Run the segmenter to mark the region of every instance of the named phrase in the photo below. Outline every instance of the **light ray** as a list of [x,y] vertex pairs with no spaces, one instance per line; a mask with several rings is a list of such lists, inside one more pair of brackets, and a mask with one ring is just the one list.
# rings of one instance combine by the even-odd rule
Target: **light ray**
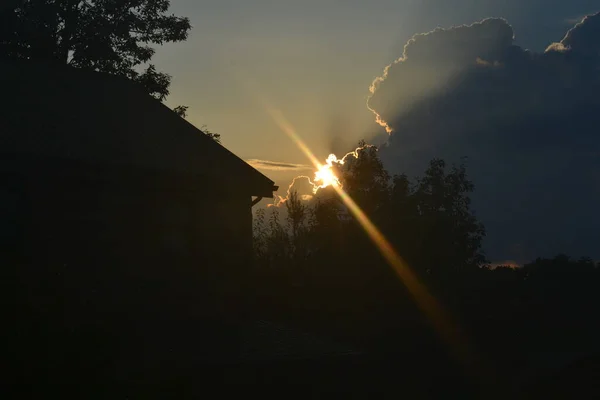
[[282,130],[298,147],[308,158],[318,171],[323,166],[312,152],[308,147],[297,134],[290,123],[287,120],[280,111],[273,108],[267,105],[266,109],[276,123]]
[[[338,183],[331,185],[352,214],[360,224],[369,237],[404,284],[413,297],[418,307],[429,319],[438,333],[460,360],[470,364],[473,360],[473,356],[456,324],[435,298],[420,281],[416,275],[381,232],[348,194],[343,189]],[[321,171],[323,167],[307,145],[302,140],[282,114],[272,108],[267,108],[270,115],[287,136],[291,138],[298,147],[314,165],[317,171]]]
[[395,250],[391,244],[369,218],[346,192],[339,186],[332,186],[343,202],[365,231],[371,240],[377,247],[380,252],[407,288],[415,300],[420,309],[428,316],[438,332],[447,340],[457,345],[457,337],[454,337],[458,331],[448,316],[433,296],[419,280],[399,254]]
[[[419,280],[409,266],[395,250],[391,244],[354,201],[343,189],[340,185],[331,185],[351,212],[411,294],[420,310],[425,313],[438,333],[448,345],[451,352],[470,372],[474,373],[484,380],[494,379],[493,369],[481,359],[475,355],[458,326],[435,298]],[[245,86],[258,102],[262,103],[268,113],[280,128],[298,147],[306,156],[315,167],[316,171],[321,171],[323,166],[280,111],[271,106],[264,96],[262,88],[249,78],[238,71],[234,76]],[[391,133],[391,129],[382,119],[379,124],[385,127],[387,132]],[[354,155],[358,157],[357,149]]]

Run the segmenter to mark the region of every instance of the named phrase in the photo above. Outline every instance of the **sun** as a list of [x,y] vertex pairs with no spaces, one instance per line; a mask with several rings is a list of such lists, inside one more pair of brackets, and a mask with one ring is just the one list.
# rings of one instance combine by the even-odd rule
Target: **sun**
[[332,166],[328,164],[324,164],[326,165],[321,166],[319,170],[315,173],[315,177],[314,181],[318,188],[324,188],[330,186],[339,186],[340,183],[338,178],[332,170]]

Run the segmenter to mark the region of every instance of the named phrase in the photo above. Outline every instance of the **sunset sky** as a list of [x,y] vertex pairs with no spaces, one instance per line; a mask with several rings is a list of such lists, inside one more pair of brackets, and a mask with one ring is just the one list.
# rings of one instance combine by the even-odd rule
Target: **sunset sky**
[[[463,30],[452,29],[414,43],[409,63],[396,64],[372,102],[394,127],[396,131],[382,157],[391,172],[419,173],[432,157],[452,158],[470,156],[470,171],[476,186],[474,206],[489,231],[488,243],[497,243],[497,253],[525,258],[560,249],[578,254],[589,254],[585,237],[596,228],[589,217],[600,194],[600,140],[590,132],[597,132],[594,89],[600,80],[594,74],[596,60],[585,55],[600,48],[600,15],[595,17],[569,42],[576,50],[573,57],[562,57],[560,50],[545,55],[546,47],[563,39],[568,31],[585,16],[600,11],[597,0],[377,0],[369,1],[347,0],[172,0],[172,13],[189,17],[194,28],[186,42],[159,47],[154,61],[159,69],[174,76],[167,104],[173,107],[180,104],[189,106],[188,119],[198,127],[206,124],[210,130],[221,134],[223,145],[245,160],[250,160],[280,186],[283,196],[294,175],[313,173],[302,168],[310,162],[273,120],[263,105],[266,100],[286,117],[320,161],[332,152],[342,156],[364,137],[369,143],[382,143],[388,138],[366,106],[370,85],[389,64],[402,57],[405,44],[416,34],[478,22],[489,17],[506,18]],[[583,188],[586,205],[566,194]],[[452,80],[457,71],[463,74],[463,84]],[[571,188],[558,188],[554,182],[563,182]],[[554,199],[540,207],[538,199]],[[567,208],[577,211],[577,215],[563,213]],[[585,221],[572,229],[572,220]],[[477,72],[476,65],[492,67]],[[499,59],[500,70],[492,69]],[[561,221],[548,219],[559,214]],[[539,232],[546,232],[552,240],[547,239]]]
[[155,58],[156,64],[174,77],[168,104],[173,105],[182,104],[189,105],[189,120],[198,126],[205,124],[212,130],[222,134],[224,145],[243,158],[263,159],[296,163],[307,163],[305,157],[268,117],[262,106],[239,78],[240,73],[256,82],[266,96],[282,110],[317,154],[324,157],[332,150],[346,150],[359,139],[382,132],[365,106],[369,85],[385,66],[402,55],[403,46],[413,34],[430,31],[435,27],[471,23],[486,17],[498,16],[507,18],[517,33],[517,44],[541,51],[552,41],[558,41],[573,22],[594,9],[594,1],[511,0],[500,2],[493,0],[379,0],[369,1],[347,0],[172,0],[172,12],[190,17],[193,27],[189,40],[180,44],[170,44],[159,50]]

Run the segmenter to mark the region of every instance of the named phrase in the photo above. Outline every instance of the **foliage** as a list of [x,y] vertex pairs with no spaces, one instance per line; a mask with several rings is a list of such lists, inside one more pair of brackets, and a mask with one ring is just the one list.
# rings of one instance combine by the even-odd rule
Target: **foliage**
[[202,132],[211,138],[218,143],[221,143],[221,134],[213,132],[208,129],[206,125],[203,125],[200,129]]
[[455,269],[482,265],[487,261],[481,252],[482,239],[485,235],[484,227],[476,218],[470,210],[470,199],[469,195],[474,189],[472,182],[468,180],[464,164],[452,167],[447,174],[445,162],[439,159],[433,159],[423,178],[419,180],[415,191],[413,195],[416,212],[426,228],[421,238],[424,252],[429,256],[426,262],[429,268],[437,268],[441,265]]
[[191,26],[187,18],[168,14],[170,0],[9,0],[0,10],[0,55],[12,59],[25,59],[67,64],[77,68],[89,69],[127,77],[140,83],[155,98],[162,100],[169,94],[170,76],[157,70],[150,62],[155,52],[151,46],[172,42],[179,42],[186,39]]
[[373,214],[383,207],[388,199],[388,194],[390,177],[378,155],[377,147],[371,146],[367,146],[364,141],[359,141],[358,157],[348,157],[345,164],[342,165],[339,172],[343,188],[364,211],[368,214]]
[[187,106],[179,105],[172,109],[180,117],[185,119],[187,116],[187,110],[190,108]]
[[[432,160],[423,177],[412,182],[404,174],[392,178],[383,166],[376,148],[360,142],[359,158],[350,157],[336,171],[344,189],[385,234],[401,254],[415,268],[443,274],[450,270],[477,268],[485,265],[486,260],[481,250],[481,243],[485,233],[483,226],[471,211],[469,195],[474,186],[468,179],[464,165],[454,166],[448,169],[442,160]],[[278,252],[291,256],[283,263],[287,265],[312,264],[324,264],[330,268],[333,263],[358,263],[360,259],[368,263],[375,253],[374,247],[333,190],[328,188],[320,190],[311,202],[302,201],[294,191],[285,202],[287,217],[287,229],[271,222],[272,230],[261,230],[261,235],[256,237],[255,241],[276,241],[279,245],[290,244],[291,250]],[[269,210],[273,219],[278,210],[274,208]]]
[[[217,133],[215,133],[209,130],[205,124],[201,128],[202,132],[214,140],[218,143],[221,143],[221,135]],[[188,106],[180,105],[175,107],[174,106],[173,111],[179,116],[185,119],[187,116],[187,111],[189,108]]]
[[600,263],[595,264],[593,260],[588,257],[582,257],[577,260],[573,260],[568,255],[560,254],[551,259],[539,258],[523,266],[523,271],[527,276],[550,277],[561,276],[565,271],[569,271],[572,274],[584,274],[593,272],[600,269]]
[[[420,178],[412,179],[405,175],[390,176],[381,164],[376,148],[364,147],[357,160],[351,160],[336,169],[345,190],[364,210],[458,327],[468,333],[473,346],[484,351],[500,363],[507,362],[507,366],[533,348],[541,354],[551,347],[563,346],[559,325],[569,324],[574,332],[587,332],[587,343],[595,342],[600,326],[596,319],[591,318],[600,303],[597,286],[600,281],[600,264],[586,257],[576,260],[560,255],[551,259],[538,259],[523,266],[490,266],[481,249],[485,230],[471,209],[470,193],[475,189],[463,164],[448,167],[443,160],[433,159]],[[417,347],[419,356],[431,351],[431,360],[440,355],[434,338],[430,342],[431,326],[415,304],[415,300],[332,189],[320,189],[310,202],[301,200],[296,193],[290,193],[284,207],[272,207],[256,212],[254,231],[257,266],[256,280],[253,287],[259,287],[266,308],[273,307],[294,322],[307,321],[339,338],[375,350],[403,349]]]

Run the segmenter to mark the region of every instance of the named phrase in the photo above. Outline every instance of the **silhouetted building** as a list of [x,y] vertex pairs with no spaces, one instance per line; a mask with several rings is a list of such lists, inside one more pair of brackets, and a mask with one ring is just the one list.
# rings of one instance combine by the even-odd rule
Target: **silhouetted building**
[[[40,376],[35,368],[60,371],[84,362],[88,367],[112,370],[127,349],[137,346],[151,356],[162,332],[169,331],[169,340],[176,340],[191,321],[207,332],[211,320],[234,319],[229,307],[240,296],[252,259],[252,197],[273,197],[274,183],[127,79],[64,67],[25,63],[0,63],[0,84],[3,94],[0,122],[0,256],[9,316],[9,358],[20,364],[12,370]],[[219,340],[215,347],[228,347],[236,341],[235,333],[212,329]]]
[[0,77],[4,101],[0,117],[2,232],[4,243],[11,241],[10,248],[20,247],[19,253],[34,263],[89,266],[114,262],[142,268],[146,264],[161,265],[164,271],[179,263],[192,264],[196,268],[214,272],[223,268],[238,269],[249,262],[251,247],[251,196],[272,197],[275,188],[273,182],[149,95],[132,81],[108,75],[66,68],[23,64],[1,64]]

